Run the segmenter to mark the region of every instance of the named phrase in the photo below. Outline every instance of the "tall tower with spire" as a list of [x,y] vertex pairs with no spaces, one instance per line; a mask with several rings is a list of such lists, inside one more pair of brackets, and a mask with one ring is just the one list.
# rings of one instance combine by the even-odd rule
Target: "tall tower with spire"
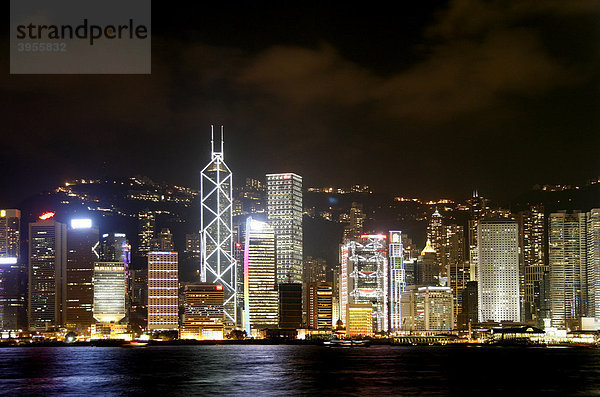
[[236,290],[236,262],[233,255],[232,207],[232,173],[224,161],[223,144],[223,125],[220,130],[220,145],[215,150],[214,137],[214,127],[211,125],[211,160],[201,172],[201,275],[201,281],[219,284],[224,286],[224,305],[225,321],[233,325],[237,324]]

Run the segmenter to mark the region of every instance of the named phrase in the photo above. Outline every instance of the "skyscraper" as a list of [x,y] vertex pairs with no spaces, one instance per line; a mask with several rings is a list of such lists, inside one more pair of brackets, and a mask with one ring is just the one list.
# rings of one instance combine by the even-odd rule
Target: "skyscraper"
[[178,265],[178,256],[177,252],[158,252],[148,252],[148,330],[153,331],[171,331],[178,330]]
[[92,311],[94,300],[93,278],[94,272],[94,262],[99,259],[96,249],[99,241],[99,233],[97,228],[92,227],[92,219],[73,219],[67,231],[67,254],[66,277],[66,325],[67,329],[87,334],[93,321],[93,315]]
[[417,259],[415,273],[415,284],[420,285],[440,285],[441,267],[436,252],[433,248],[429,239],[428,238],[426,245]]
[[277,283],[302,283],[303,238],[302,221],[302,177],[294,173],[266,174],[267,186],[267,207],[268,219],[274,230],[276,238],[277,260]]
[[206,282],[220,284],[224,286],[224,305],[225,321],[234,326],[237,322],[237,298],[236,262],[233,253],[232,200],[232,172],[224,162],[223,141],[223,129],[221,126],[221,139],[220,150],[216,151],[211,129],[211,160],[201,173],[201,281]]
[[520,275],[521,284],[520,290],[523,301],[524,319],[529,321],[535,315],[536,309],[534,302],[534,292],[535,284],[541,280],[548,267],[545,261],[546,240],[545,233],[545,222],[544,209],[542,205],[532,205],[527,210],[519,212],[518,216],[519,228],[519,242],[522,252],[522,259]]
[[53,213],[48,213],[41,216],[39,221],[29,224],[29,286],[28,315],[29,329],[33,331],[43,331],[47,329],[63,326],[66,320],[66,225],[52,220]]
[[495,322],[510,321],[521,322],[520,311],[519,274],[518,227],[517,222],[506,219],[479,220],[478,229],[478,259],[479,263],[478,278],[478,299],[479,321],[484,322],[491,321]]
[[256,335],[260,329],[278,327],[278,298],[276,274],[275,234],[273,228],[267,223],[255,220],[249,217],[246,226],[244,260],[244,327],[248,335]]
[[126,313],[126,289],[125,266],[123,262],[117,261],[97,262],[94,263],[93,284],[93,316],[98,322],[105,323],[117,323],[125,317]]
[[406,275],[403,258],[402,233],[399,231],[390,231],[390,237],[388,246],[390,274],[389,280],[390,284],[389,302],[390,332],[399,331],[401,328],[401,296],[406,288]]
[[562,329],[567,328],[570,320],[575,320],[585,316],[594,317],[600,313],[596,304],[599,298],[597,291],[598,287],[600,263],[598,253],[600,242],[600,209],[593,209],[587,213],[576,211],[569,213],[562,211],[550,214],[548,219],[550,288],[550,302],[552,326]]
[[138,255],[145,256],[150,250],[150,241],[154,238],[156,226],[156,212],[145,208],[145,210],[138,212],[138,231],[139,243],[137,251]]
[[0,210],[0,330],[16,330],[25,326],[24,322],[26,299],[26,269],[20,256],[20,222],[21,214],[20,210],[14,209],[7,209],[5,210]]
[[388,282],[389,272],[387,258],[386,235],[363,235],[357,240],[349,240],[341,246],[340,257],[341,261],[340,278],[340,313],[342,322],[346,323],[346,317],[348,305],[353,304],[372,304],[373,330],[377,332],[384,332],[388,330],[388,298],[389,286]]

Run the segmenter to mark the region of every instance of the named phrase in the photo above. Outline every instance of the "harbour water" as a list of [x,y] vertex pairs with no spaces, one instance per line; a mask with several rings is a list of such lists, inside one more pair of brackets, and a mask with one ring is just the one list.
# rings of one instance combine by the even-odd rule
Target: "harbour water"
[[279,396],[298,395],[353,395],[358,396],[385,395],[558,395],[600,395],[600,350],[589,348],[504,347],[426,347],[380,346],[343,348],[338,347],[283,345],[199,345],[193,346],[151,346],[140,348],[102,347],[20,347],[0,349],[0,395],[16,396],[23,395],[61,396],[122,395],[132,396],[217,395]]

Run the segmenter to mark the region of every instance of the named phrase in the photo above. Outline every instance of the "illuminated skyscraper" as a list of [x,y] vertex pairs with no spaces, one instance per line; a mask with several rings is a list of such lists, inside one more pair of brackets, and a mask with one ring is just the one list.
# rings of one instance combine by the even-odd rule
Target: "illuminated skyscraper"
[[548,222],[549,244],[550,294],[550,303],[552,326],[562,329],[567,328],[570,320],[576,320],[582,317],[598,317],[600,313],[600,294],[598,290],[600,282],[600,209],[593,209],[586,213],[578,211],[571,213],[564,211],[550,214]]
[[267,205],[268,219],[274,230],[276,238],[277,260],[277,283],[302,283],[303,238],[302,223],[302,177],[294,173],[266,174],[267,186]]
[[17,209],[0,210],[0,258],[18,258],[20,255],[20,225],[21,211]]
[[163,228],[159,234],[155,237],[150,240],[150,251],[173,251],[174,249],[173,236],[171,232],[168,228]]
[[92,282],[94,273],[94,262],[99,260],[97,252],[99,235],[98,229],[92,226],[92,219],[73,219],[67,232],[66,305],[66,327],[71,330],[86,334],[89,332],[89,328],[93,322],[93,315],[92,311],[94,300],[94,291]]
[[388,300],[389,286],[388,282],[389,272],[387,258],[386,235],[363,235],[357,240],[347,240],[341,247],[340,257],[341,261],[340,278],[340,313],[342,322],[346,323],[346,317],[348,305],[353,304],[372,304],[373,330],[377,332],[384,332],[388,330]]
[[406,288],[406,275],[403,258],[402,233],[399,231],[390,231],[390,239],[388,244],[390,273],[389,282],[390,282],[389,303],[390,331],[394,332],[401,330],[401,296]]
[[534,295],[535,284],[540,281],[548,270],[548,266],[545,262],[546,238],[545,233],[545,222],[544,209],[542,205],[532,205],[527,210],[519,212],[518,216],[519,228],[519,242],[522,252],[522,258],[520,276],[521,285],[520,290],[523,302],[524,316],[524,320],[531,320],[537,310],[534,303]]
[[276,265],[275,236],[273,228],[267,223],[255,220],[249,217],[246,222],[244,261],[244,327],[248,335],[256,335],[260,329],[278,327],[278,296],[276,278]]
[[219,284],[205,283],[191,283],[184,286],[184,305],[185,309],[181,333],[181,339],[223,339],[224,329],[224,318],[223,303],[224,299],[223,286]]
[[146,209],[138,213],[139,245],[137,251],[139,255],[145,256],[150,250],[150,241],[154,238],[156,226],[156,212],[151,210]]
[[237,298],[236,262],[233,253],[232,200],[232,173],[224,161],[223,142],[223,130],[221,126],[221,143],[219,151],[215,151],[213,138],[211,135],[211,160],[201,173],[201,281],[224,285],[224,305],[225,321],[234,326],[237,322]]
[[443,260],[442,258],[443,254],[442,249],[446,242],[444,236],[443,225],[443,221],[442,216],[436,208],[432,215],[431,215],[427,229],[427,237],[430,242],[432,247],[436,254],[437,261],[439,264],[443,264]]
[[28,311],[29,329],[33,331],[41,331],[65,325],[66,320],[66,242],[66,225],[52,220],[53,213],[48,213],[41,216],[39,221],[29,224],[29,288]]
[[478,225],[478,255],[479,263],[478,298],[479,322],[521,321],[520,312],[519,273],[518,226],[515,221],[504,219],[492,219],[488,220],[481,220]]
[[161,330],[178,330],[178,291],[179,287],[178,272],[178,252],[148,252],[148,330],[152,331]]
[[428,238],[426,245],[417,259],[416,263],[415,282],[418,285],[440,285],[441,268],[437,258],[436,252],[433,248],[429,239]]
[[107,262],[94,262],[93,285],[93,316],[98,322],[105,323],[117,323],[125,317],[126,313],[126,292],[125,263],[118,261],[111,261]]
[[363,210],[363,204],[356,202],[352,202],[348,218],[349,223],[344,229],[344,240],[346,239],[359,238],[363,233],[363,229],[364,221],[366,217]]
[[26,301],[26,269],[20,257],[20,222],[21,214],[20,210],[14,209],[7,209],[5,210],[0,210],[0,330],[15,330],[24,327],[24,321]]

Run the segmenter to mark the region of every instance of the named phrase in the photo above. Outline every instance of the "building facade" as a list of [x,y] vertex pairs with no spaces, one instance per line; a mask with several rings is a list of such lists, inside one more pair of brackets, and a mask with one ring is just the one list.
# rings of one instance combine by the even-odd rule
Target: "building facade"
[[293,173],[266,174],[267,190],[267,207],[268,221],[274,230],[276,238],[277,260],[277,283],[302,283],[303,266],[302,268],[303,250],[302,208],[302,177]]
[[127,290],[126,286],[125,267],[125,263],[118,261],[114,261],[100,262],[98,261],[94,263],[93,281],[93,316],[95,320],[101,323],[117,323],[126,317],[126,294]]
[[307,328],[311,329],[328,330],[332,328],[333,318],[333,308],[332,304],[333,290],[332,283],[324,282],[317,282],[308,284],[307,326]]
[[172,252],[162,251],[152,252],[148,252],[148,302],[147,307],[148,331],[174,331],[178,330],[179,322],[178,307],[178,292],[179,288],[178,271],[178,252]]
[[401,298],[402,294],[406,289],[406,272],[404,266],[404,258],[402,240],[402,233],[399,231],[390,231],[389,236],[388,250],[389,258],[389,291],[389,328],[391,332],[401,331]]
[[223,309],[224,295],[223,286],[219,284],[205,283],[191,283],[184,286],[184,311],[181,335],[181,339],[210,339],[214,340],[223,339],[224,335],[224,313]]
[[506,219],[487,219],[479,221],[478,228],[478,299],[479,321],[484,322],[521,321],[520,304],[520,295],[518,231],[518,222]]
[[93,285],[94,267],[94,262],[99,260],[97,252],[97,246],[99,239],[99,233],[97,228],[93,227],[91,219],[73,219],[67,231],[67,253],[66,276],[66,328],[79,333],[89,334],[89,329],[93,322],[94,289]]
[[224,288],[224,307],[225,321],[232,326],[237,324],[237,290],[236,263],[233,250],[232,207],[232,172],[224,161],[223,140],[223,129],[221,126],[221,140],[220,149],[215,149],[214,140],[211,135],[211,160],[201,173],[201,267],[200,272],[202,282],[221,284]]
[[244,325],[247,335],[258,335],[259,329],[276,328],[279,322],[278,314],[279,310],[278,303],[275,239],[275,234],[273,229],[268,223],[255,220],[249,217],[246,226],[244,261]]
[[389,267],[388,268],[386,235],[364,235],[356,240],[349,240],[342,244],[340,251],[340,313],[342,322],[346,323],[346,317],[348,305],[353,304],[372,304],[373,330],[377,332],[385,332],[389,329],[388,322]]
[[29,271],[28,318],[29,330],[34,331],[44,331],[48,329],[64,326],[66,322],[66,288],[67,232],[66,225],[41,215],[44,219],[29,224]]

